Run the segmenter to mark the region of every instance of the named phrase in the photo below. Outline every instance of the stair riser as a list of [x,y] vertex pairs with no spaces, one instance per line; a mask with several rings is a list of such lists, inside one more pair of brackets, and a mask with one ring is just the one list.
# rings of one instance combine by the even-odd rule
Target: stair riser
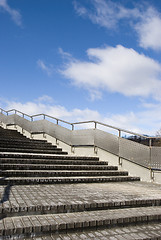
[[30,143],[43,144],[45,143],[50,144],[52,144],[46,141],[48,140],[41,140],[35,139],[25,138],[27,137],[22,138],[18,137],[20,138],[16,137],[18,138],[1,138],[1,134],[0,137],[0,143],[8,143],[12,142],[16,144],[22,143],[23,144]]
[[19,139],[25,140],[26,138],[27,137],[20,135],[22,136],[17,135],[13,136],[12,134],[8,135],[9,134],[1,134],[0,132],[0,140],[4,140],[2,139],[7,140],[16,139],[14,140]]
[[[15,165],[10,164],[12,165],[6,165],[8,166],[1,164],[1,169],[4,170],[39,170],[37,169],[42,170],[99,170],[97,171],[106,170],[117,170],[117,168],[115,169],[112,168],[114,167],[106,166],[76,166],[78,165],[72,166],[62,165],[62,166],[60,165],[56,166],[52,165],[48,166],[46,164],[44,165],[39,164],[38,166],[38,164],[35,166],[25,164],[27,165],[23,166]],[[86,164],[88,164],[87,162]]]
[[34,144],[25,144],[27,145],[23,144],[24,145],[20,144],[15,145],[7,144],[0,144],[0,148],[2,149],[3,148],[13,148],[17,149],[15,148],[21,149],[19,148],[26,149],[38,149],[42,150],[40,149],[45,150],[45,149],[50,150],[57,149],[57,147],[55,146],[50,146],[52,145],[43,146],[45,145],[38,146]]
[[64,177],[81,176],[85,176],[89,177],[94,176],[126,176],[129,174],[126,172],[112,172],[114,171],[106,172],[68,172],[70,173],[66,172],[19,172],[13,171],[15,172],[9,172],[7,173],[2,171],[1,174],[2,177]]
[[11,131],[8,129],[4,131],[1,130],[0,132],[0,136],[4,136],[9,138],[10,137],[14,137],[25,138],[25,136],[24,136],[20,133],[16,131]]
[[6,185],[9,184],[21,185],[22,184],[26,185],[31,184],[63,184],[85,183],[95,183],[112,182],[118,182],[135,181],[140,181],[140,179],[138,178],[127,178],[129,177],[119,178],[120,177],[111,178],[105,179],[107,178],[100,178],[102,177],[94,179],[90,178],[86,178],[82,179],[81,178],[77,179],[71,179],[65,178],[67,179],[62,179],[56,178],[58,179],[52,179],[48,178],[44,179],[36,178],[38,179],[20,179],[10,180],[6,178],[2,179],[0,179],[0,184]]
[[76,212],[91,211],[96,211],[112,209],[134,208],[138,207],[142,207],[159,206],[161,205],[161,199],[155,200],[150,200],[142,199],[144,200],[127,201],[117,202],[119,201],[113,202],[115,201],[109,202],[102,202],[97,203],[96,201],[92,203],[81,204],[55,205],[44,205],[46,206],[40,205],[34,205],[28,207],[27,205],[17,207],[19,206],[14,207],[10,206],[8,208],[4,208],[4,206],[1,210],[2,214],[1,216],[2,218],[7,217],[21,216],[30,215],[53,214],[68,213]]
[[[24,234],[24,236],[27,234],[35,234],[44,233],[57,232],[57,233],[62,231],[92,228],[97,227],[95,228],[102,227],[112,227],[116,225],[118,226],[122,225],[127,226],[130,224],[139,223],[144,223],[154,221],[159,222],[161,219],[161,215],[157,214],[159,215],[150,215],[126,217],[115,218],[100,219],[95,218],[90,220],[84,220],[82,219],[78,220],[74,219],[67,222],[63,219],[57,218],[57,222],[50,216],[48,216],[47,219],[43,219],[45,218],[39,216],[38,219],[33,217],[32,216],[32,221],[26,218],[22,218],[22,220],[18,219],[14,219],[14,223],[13,225],[12,221],[5,222],[6,226],[7,225],[11,227],[8,229],[1,229],[1,234],[2,236],[6,236],[13,235],[11,236]],[[50,220],[50,222],[47,221]],[[24,225],[23,223],[24,220]]]
[[30,144],[34,143],[32,144],[37,144],[39,145],[44,144],[51,145],[51,143],[50,143],[45,140],[40,140],[34,139],[24,138],[20,139],[22,138],[1,138],[0,136],[0,144],[6,144],[10,143],[12,144],[16,144],[16,145],[20,143],[23,144],[27,144],[25,143]]
[[23,153],[21,152],[26,153],[36,153],[51,154],[68,154],[67,152],[63,152],[61,149],[49,150],[43,149],[45,150],[35,149],[18,149],[12,148],[14,149],[10,148],[0,148],[0,152],[19,152]]
[[[0,159],[14,159],[12,160],[17,159],[15,160],[20,159],[25,159],[29,160],[32,159],[30,160],[36,159],[40,160],[43,159],[43,161],[47,159],[52,160],[65,160],[80,161],[84,161],[82,160],[86,161],[99,162],[99,158],[91,157],[82,157],[78,156],[80,157],[74,156],[57,156],[41,155],[28,155],[22,154],[24,155],[18,154],[13,154],[9,153],[7,154],[0,154]],[[102,162],[101,160],[102,165],[103,163],[107,164],[107,162],[106,161]]]
[[35,165],[35,164],[44,166],[44,167],[48,165],[52,165],[57,168],[58,167],[53,165],[59,165],[61,164],[63,169],[63,165],[75,165],[72,167],[77,167],[77,165],[82,165],[83,168],[83,165],[89,165],[90,168],[90,165],[95,165],[99,167],[99,168],[101,167],[105,168],[104,167],[110,170],[116,170],[119,168],[116,166],[108,166],[108,162],[94,162],[90,161],[74,160],[76,161],[64,160],[33,160],[27,159],[29,160],[23,159],[4,159],[0,159],[0,164],[2,165],[7,163],[8,165],[9,163],[11,167],[13,163],[14,164],[17,164],[18,167],[18,164],[24,164],[29,165],[27,164],[33,165],[31,164]]

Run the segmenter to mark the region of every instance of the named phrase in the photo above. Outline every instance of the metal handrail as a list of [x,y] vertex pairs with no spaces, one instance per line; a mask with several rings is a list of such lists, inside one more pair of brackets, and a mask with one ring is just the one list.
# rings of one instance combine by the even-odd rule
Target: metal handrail
[[106,127],[111,128],[118,131],[119,132],[119,136],[121,136],[121,132],[127,133],[130,134],[144,138],[151,140],[152,139],[158,139],[161,137],[151,137],[147,136],[137,133],[124,129],[120,128],[110,125],[97,121],[92,120],[88,121],[76,122],[72,123],[67,121],[61,120],[63,119],[56,118],[52,116],[46,114],[40,113],[42,114],[30,115],[26,114],[18,110],[14,109],[9,110],[7,111],[1,108],[0,109],[1,113],[5,112],[7,115],[8,117],[8,113],[13,112],[15,112],[16,115],[18,113],[22,114],[22,115],[24,119],[26,115],[28,117],[32,120],[30,121],[33,121],[35,117],[43,116],[43,119],[46,119],[46,117],[56,120],[57,124],[59,124],[59,122],[62,122],[71,126],[73,131],[75,125],[83,124],[94,123],[96,129],[98,124]]

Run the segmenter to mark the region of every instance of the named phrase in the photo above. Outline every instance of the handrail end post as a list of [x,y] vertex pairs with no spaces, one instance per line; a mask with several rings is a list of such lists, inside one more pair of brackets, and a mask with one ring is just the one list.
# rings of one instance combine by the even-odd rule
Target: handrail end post
[[121,131],[122,130],[118,129],[119,137],[121,137]]

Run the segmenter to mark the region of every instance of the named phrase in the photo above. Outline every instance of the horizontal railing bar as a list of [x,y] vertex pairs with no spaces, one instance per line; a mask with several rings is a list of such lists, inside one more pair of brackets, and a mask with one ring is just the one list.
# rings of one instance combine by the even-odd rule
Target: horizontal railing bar
[[81,124],[94,123],[95,125],[97,124],[110,128],[114,129],[115,130],[130,134],[144,138],[149,139],[157,139],[161,138],[161,137],[151,137],[147,136],[137,133],[130,131],[120,128],[114,127],[114,126],[99,122],[100,121],[94,121],[94,120],[78,122],[71,123],[58,118],[56,118],[46,114],[42,114],[30,115],[24,113],[19,111],[20,110],[12,109],[7,111],[1,108],[0,109],[0,110],[6,113],[8,113],[14,111],[16,112],[14,113],[19,113],[30,118],[31,118],[32,121],[34,117],[42,116],[50,118],[56,120],[58,123],[58,121],[61,122],[71,125],[73,129],[74,124],[75,125]]
[[[33,117],[20,111],[15,109],[12,109],[4,112],[8,113],[14,111],[16,114],[16,112],[28,117],[30,118]],[[0,107],[0,109],[1,109],[1,108]]]
[[33,119],[35,117],[42,116],[42,115],[46,117],[49,117],[50,118],[58,121],[61,122],[71,125],[72,125],[72,123],[65,121],[61,119],[56,118],[46,114],[35,114],[37,115],[32,115]]
[[7,114],[7,111],[1,108],[0,107],[1,112],[6,112]]
[[103,126],[111,128],[119,131],[127,133],[138,136],[149,139],[157,138],[161,138],[161,137],[151,137],[145,136],[141,134],[130,131],[120,128],[114,127],[114,126],[103,123],[97,121],[91,120],[93,121],[89,121],[77,122],[71,124],[75,125],[89,123],[94,123],[99,124]]
[[31,116],[32,118],[41,116],[45,116],[45,114],[36,114]]
[[93,123],[97,122],[92,120],[90,121],[78,122],[70,123],[74,125],[75,125],[87,123]]

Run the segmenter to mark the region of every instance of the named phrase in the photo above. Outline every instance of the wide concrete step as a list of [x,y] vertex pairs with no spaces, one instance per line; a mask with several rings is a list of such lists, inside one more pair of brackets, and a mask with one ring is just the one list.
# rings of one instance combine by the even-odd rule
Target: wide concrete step
[[29,144],[30,145],[35,144],[40,146],[43,145],[51,145],[49,146],[53,145],[51,143],[46,141],[47,140],[40,140],[25,138],[24,139],[18,138],[14,139],[16,138],[10,139],[0,138],[0,145],[3,144],[19,145],[20,144],[25,145]]
[[[150,199],[143,198],[139,199],[135,198],[134,200],[131,196],[131,198],[127,200],[109,199],[108,200],[102,199],[91,199],[91,201],[81,201],[83,200],[69,202],[64,199],[60,199],[58,202],[54,202],[55,198],[53,201],[46,201],[42,198],[38,201],[31,198],[30,200],[26,198],[23,202],[20,198],[17,198],[17,202],[13,201],[8,202],[2,199],[2,203],[0,207],[1,216],[2,218],[7,217],[19,216],[45,214],[51,214],[68,213],[72,212],[95,211],[102,210],[115,209],[134,208],[138,207],[161,206],[161,199]],[[9,194],[9,186],[6,186]]]
[[54,171],[50,170],[4,170],[0,172],[0,175],[3,177],[12,177],[16,176],[17,177],[21,176],[24,177],[24,176],[29,177],[66,177],[79,176],[77,177],[84,176],[123,176],[128,176],[128,172],[124,171],[101,170],[97,171],[91,170],[53,170]]
[[88,162],[84,162],[84,165],[79,165],[79,163],[78,161],[78,165],[65,165],[65,163],[61,165],[56,164],[58,165],[51,164],[53,165],[41,164],[21,164],[5,163],[1,163],[1,169],[4,170],[10,170],[8,169],[17,170],[51,170],[117,170],[117,167],[113,166],[99,165],[88,165]]
[[0,128],[0,134],[13,135],[22,135],[23,136],[21,133],[16,130],[10,129],[5,129],[1,127]]
[[0,146],[0,152],[14,152],[29,153],[36,153],[51,154],[68,154],[67,152],[63,151],[62,150],[62,149],[57,148],[52,150],[42,149],[34,149],[30,148],[32,149],[28,148],[27,149],[25,148],[13,148],[5,147],[1,148]]
[[54,232],[58,232],[70,230],[89,229],[95,227],[109,227],[122,225],[127,226],[132,223],[145,223],[155,221],[160,223],[161,217],[161,207],[141,207],[139,208],[132,208],[107,210],[93,211],[89,211],[69,213],[56,214],[34,215],[28,216],[8,217],[0,220],[0,234],[3,236],[15,235],[19,235],[24,234],[24,236],[30,234],[34,234]]
[[13,151],[13,149],[17,150],[15,149],[38,149],[42,150],[43,148],[44,152],[46,150],[51,150],[60,149],[58,148],[57,147],[57,146],[45,144],[40,145],[34,144],[21,144],[21,143],[16,145],[10,144],[0,144],[0,149],[4,148],[8,148],[8,145]]
[[41,144],[45,143],[52,144],[46,141],[48,140],[44,140],[32,139],[28,138],[24,136],[22,137],[24,138],[19,137],[21,138],[9,138],[1,137],[1,133],[0,136],[0,143],[7,143],[14,142],[15,144],[19,144],[21,142],[23,144],[30,143],[34,143]]
[[117,182],[136,181],[140,181],[140,178],[136,177],[126,176],[99,176],[101,177],[96,176],[86,177],[87,176],[76,177],[72,176],[74,177],[1,177],[0,180],[0,184],[4,185],[11,184],[19,185],[24,184],[59,184],[68,183],[66,184],[77,183],[98,183],[113,182]]
[[[64,160],[81,161],[91,161],[97,163],[97,162],[100,163],[98,157],[94,157],[80,156],[60,155],[48,155],[42,154],[44,155],[36,154],[24,154],[6,153],[0,153],[0,160],[3,159],[17,159],[21,160],[26,159],[34,161],[36,160],[40,161],[41,160],[45,161],[54,160]],[[101,163],[106,163],[107,165],[107,161],[101,161]]]
[[[38,165],[43,168],[48,167],[48,165],[52,166],[55,170],[57,167],[57,165],[63,168],[64,166],[65,165],[70,167],[72,165],[73,167],[77,167],[77,165],[81,166],[88,165],[90,168],[90,166],[105,167],[105,168],[108,167],[108,162],[106,161],[95,161],[79,159],[79,158],[75,160],[70,160],[70,158],[64,159],[65,160],[57,159],[33,159],[9,158],[0,158],[0,163],[3,169],[3,164],[5,169],[5,165],[4,164],[11,166],[13,165],[13,168],[15,164],[16,166],[23,165],[27,165],[32,167],[32,164],[34,168],[34,165]],[[117,166],[109,166],[109,168],[107,169],[116,170],[119,168]]]
[[13,133],[9,134],[7,132],[3,133],[0,132],[0,138],[3,139],[3,138],[6,139],[26,139],[26,137],[18,133],[11,134]]
[[29,138],[25,136],[17,138],[12,137],[8,138],[10,137],[6,138],[8,137],[5,138],[5,137],[2,138],[0,134],[0,143],[2,143],[11,142],[11,141],[15,143],[15,144],[21,141],[23,143],[34,143],[34,142],[38,144],[46,143],[51,144],[51,143],[44,139],[37,139]]
[[1,135],[10,136],[22,136],[23,137],[22,133],[19,132],[15,130],[7,129],[0,128],[0,133]]
[[40,145],[29,143],[31,144],[26,143],[28,144],[21,144],[21,143],[14,145],[16,144],[9,144],[5,143],[7,144],[0,144],[0,149],[4,148],[8,148],[9,145],[9,148],[14,149],[22,149],[20,148],[25,149],[38,149],[42,150],[43,148],[44,152],[46,150],[51,150],[58,149],[57,146],[45,144],[40,144],[42,145],[38,144]]

